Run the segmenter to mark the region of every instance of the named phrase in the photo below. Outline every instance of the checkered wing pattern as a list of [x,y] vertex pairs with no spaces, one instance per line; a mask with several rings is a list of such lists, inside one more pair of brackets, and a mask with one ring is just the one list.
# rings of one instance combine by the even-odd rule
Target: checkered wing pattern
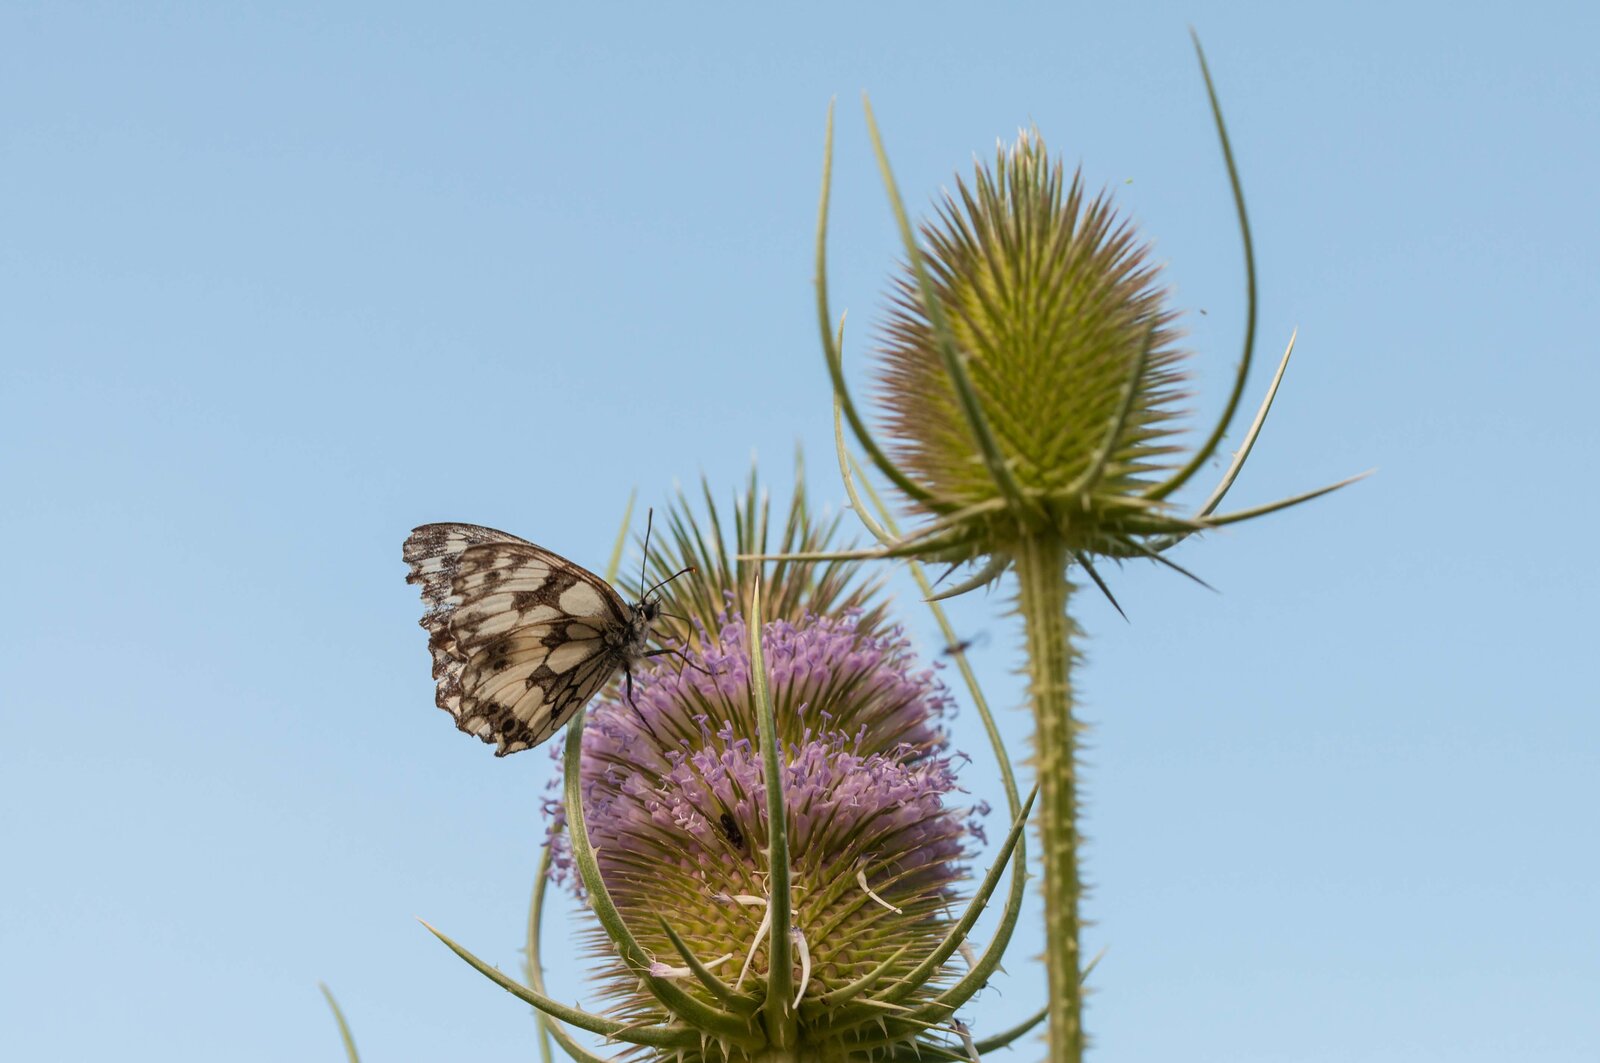
[[420,585],[425,611],[420,623],[428,631],[438,705],[454,718],[459,729],[495,746],[499,757],[545,742],[629,660],[630,634],[636,627],[634,610],[600,577],[556,554],[507,533],[473,525],[446,523],[415,528],[404,544],[403,559],[411,567],[406,581]]

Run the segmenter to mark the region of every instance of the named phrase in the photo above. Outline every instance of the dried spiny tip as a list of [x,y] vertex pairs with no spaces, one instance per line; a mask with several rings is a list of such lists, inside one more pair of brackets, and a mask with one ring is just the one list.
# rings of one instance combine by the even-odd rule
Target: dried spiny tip
[[789,561],[766,569],[739,556],[773,554],[818,554],[841,547],[841,514],[817,513],[810,504],[804,486],[803,469],[797,465],[795,486],[786,510],[776,514],[753,469],[744,491],[735,496],[730,507],[718,507],[704,483],[702,507],[681,490],[655,530],[646,584],[661,582],[686,565],[697,566],[696,578],[675,580],[662,588],[665,613],[657,628],[676,644],[696,644],[703,630],[716,631],[726,610],[748,600],[754,582],[759,575],[767,618],[798,622],[809,613],[843,614],[857,611],[859,628],[873,632],[884,626],[887,610],[880,577],[862,571],[860,562],[842,559]]
[[[901,954],[883,976],[883,987],[902,979],[947,933],[972,836],[965,809],[949,805],[957,785],[939,721],[950,703],[931,671],[917,668],[902,635],[863,633],[852,618],[809,617],[799,624],[771,621],[761,634],[781,753],[796,946],[793,984],[802,988],[797,1011],[803,1058],[856,1058],[859,1045],[882,1040],[875,1010],[852,1020],[828,996]],[[662,918],[722,980],[759,999],[766,987],[767,810],[743,619],[727,615],[721,629],[685,662],[659,665],[635,678],[633,700],[603,700],[593,711],[582,739],[582,782],[589,833],[608,892],[631,929],[657,961],[655,973],[712,1002],[658,922]],[[629,1022],[663,1021],[667,1016],[597,928],[591,935],[614,1016]],[[741,1059],[744,1052],[708,1034],[703,1059]],[[574,881],[563,835],[554,847],[557,874]],[[902,1002],[909,1007],[925,1001],[942,987],[940,974]]]
[[[923,223],[924,262],[934,294],[1000,455],[1022,493],[1074,547],[1094,550],[1106,546],[1097,525],[1127,510],[1172,452],[1182,353],[1148,249],[1128,222],[1118,220],[1106,195],[1087,198],[1079,174],[1068,182],[1036,133],[1026,132],[946,197],[933,220]],[[939,514],[1004,497],[952,379],[915,275],[909,269],[895,282],[891,312],[882,332],[879,392],[897,463],[933,497],[926,507]]]

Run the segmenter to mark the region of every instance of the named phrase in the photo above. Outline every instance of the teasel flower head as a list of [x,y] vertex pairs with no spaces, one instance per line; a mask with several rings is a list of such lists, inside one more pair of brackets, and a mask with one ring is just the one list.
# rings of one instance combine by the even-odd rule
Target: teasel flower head
[[[776,565],[763,581],[759,568],[734,561],[767,545],[767,506],[753,482],[732,510],[733,537],[723,540],[714,505],[703,525],[680,496],[649,566],[671,574],[696,559],[695,587],[675,589],[664,605],[693,633],[616,685],[570,724],[530,928],[526,985],[443,940],[479,970],[542,1012],[545,1028],[577,1059],[596,1059],[563,1024],[589,1029],[627,1046],[619,1058],[699,1061],[900,1059],[960,1052],[968,1033],[955,1016],[996,970],[1019,915],[1024,880],[1021,838],[1028,805],[1018,799],[1009,765],[1002,766],[1011,823],[982,881],[969,882],[967,861],[984,838],[981,818],[989,809],[960,792],[943,722],[954,701],[933,670],[918,662],[873,582],[859,580],[855,562]],[[538,932],[547,880],[564,884],[590,909],[584,925],[601,1014],[563,1006],[544,988]],[[835,525],[812,514],[799,491],[777,544],[828,546]],[[980,957],[966,937],[1010,869],[999,927]],[[1040,1020],[1030,1022],[975,1043],[986,1050],[1008,1044]],[[708,624],[704,611],[719,597],[725,604]]]
[[[788,856],[796,1049],[843,1059],[887,1049],[877,1013],[866,1009],[855,1022],[840,1022],[840,991],[875,972],[884,987],[910,973],[950,930],[970,840],[939,721],[949,699],[930,671],[919,670],[897,631],[874,637],[858,632],[853,617],[768,622],[760,635],[780,756]],[[716,996],[694,978],[688,956],[695,956],[755,1009],[768,979],[770,959],[770,825],[745,621],[735,613],[685,662],[659,665],[636,679],[633,700],[609,699],[592,710],[584,735],[580,772],[590,842],[612,902],[655,962],[654,970],[713,1002]],[[598,925],[589,934],[611,1014],[630,1023],[659,1023],[670,1017]],[[910,1006],[928,1003],[950,980],[936,974],[904,1000]],[[710,1058],[742,1058],[731,1043],[707,1053]],[[571,860],[561,846],[555,865]]]

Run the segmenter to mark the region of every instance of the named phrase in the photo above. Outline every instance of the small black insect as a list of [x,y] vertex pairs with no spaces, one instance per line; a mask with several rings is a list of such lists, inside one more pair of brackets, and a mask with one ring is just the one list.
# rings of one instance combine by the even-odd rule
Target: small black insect
[[981,631],[974,636],[949,643],[942,650],[940,655],[951,657],[964,653],[976,646],[987,645],[989,640],[987,632]]
[[727,839],[735,848],[743,850],[745,845],[744,835],[730,813],[724,811],[720,817],[720,825],[723,833]]

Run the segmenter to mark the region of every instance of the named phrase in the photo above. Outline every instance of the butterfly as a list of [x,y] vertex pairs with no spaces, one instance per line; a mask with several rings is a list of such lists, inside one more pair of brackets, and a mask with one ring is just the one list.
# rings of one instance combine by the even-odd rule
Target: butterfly
[[459,729],[497,746],[496,757],[535,747],[549,738],[621,669],[631,685],[633,664],[663,651],[648,651],[652,623],[661,615],[661,600],[651,587],[631,606],[603,579],[572,561],[508,533],[469,524],[443,523],[418,526],[404,542],[403,559],[410,567],[407,582],[419,584],[426,611],[419,624],[428,631],[438,705],[454,718]]

